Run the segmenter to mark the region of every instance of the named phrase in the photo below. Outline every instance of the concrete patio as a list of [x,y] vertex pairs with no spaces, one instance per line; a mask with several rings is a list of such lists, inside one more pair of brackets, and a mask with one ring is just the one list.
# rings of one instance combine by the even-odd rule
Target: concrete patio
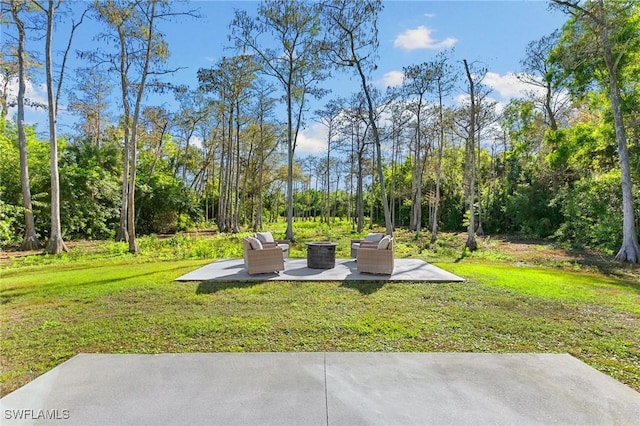
[[344,353],[202,353],[196,354],[124,355],[79,354],[0,400],[3,425],[284,425],[381,425],[482,424],[571,425],[637,424],[640,417],[640,394],[566,354]]
[[394,263],[394,270],[392,275],[378,275],[361,273],[357,271],[357,265],[354,259],[336,259],[336,268],[328,269],[317,269],[307,268],[307,259],[286,258],[285,263],[285,270],[278,273],[273,273],[249,275],[244,267],[243,259],[227,259],[219,260],[177,278],[176,281],[272,281],[276,280],[285,281],[333,281],[366,280],[442,282],[462,282],[464,279],[435,266],[418,259],[396,259]]

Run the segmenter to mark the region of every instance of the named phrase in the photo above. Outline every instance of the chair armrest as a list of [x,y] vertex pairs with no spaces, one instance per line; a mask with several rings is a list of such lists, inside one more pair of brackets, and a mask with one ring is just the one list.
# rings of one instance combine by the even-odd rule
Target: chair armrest
[[274,241],[278,244],[286,244],[290,245],[291,244],[290,240],[284,239],[280,240],[276,240]]
[[377,249],[379,244],[378,242],[368,241],[362,241],[360,244],[360,248],[370,248]]

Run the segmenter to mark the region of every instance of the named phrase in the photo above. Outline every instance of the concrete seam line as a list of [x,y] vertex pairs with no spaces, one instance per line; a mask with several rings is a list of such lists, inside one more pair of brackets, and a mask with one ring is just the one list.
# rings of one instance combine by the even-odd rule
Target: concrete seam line
[[328,398],[327,377],[327,367],[326,363],[327,353],[323,351],[323,357],[324,377],[324,381],[325,401],[326,423],[329,426],[329,415]]

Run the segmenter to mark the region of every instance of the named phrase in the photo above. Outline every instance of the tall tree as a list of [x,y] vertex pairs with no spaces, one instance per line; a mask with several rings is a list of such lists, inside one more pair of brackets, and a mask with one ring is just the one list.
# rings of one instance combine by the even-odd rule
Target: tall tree
[[533,96],[541,105],[545,115],[546,120],[550,129],[554,131],[558,129],[558,110],[562,102],[560,98],[559,82],[560,72],[557,68],[556,64],[549,60],[549,56],[559,41],[560,35],[559,31],[554,31],[551,35],[545,36],[528,44],[526,49],[525,56],[520,62],[523,72],[517,75],[518,79],[535,87],[543,91],[542,96]]
[[68,251],[62,237],[60,218],[60,189],[58,165],[57,120],[58,103],[64,77],[66,62],[75,31],[81,23],[85,13],[83,13],[78,23],[72,22],[72,28],[58,76],[57,87],[54,87],[52,48],[54,29],[54,16],[60,5],[60,0],[55,5],[53,0],[49,0],[46,6],[42,3],[34,0],[34,4],[46,15],[45,69],[46,74],[50,147],[51,203],[51,223],[49,239],[46,248],[48,254],[59,254],[63,251]]
[[467,240],[465,245],[469,250],[474,251],[477,249],[477,243],[475,237],[475,211],[474,207],[475,201],[475,183],[476,169],[475,146],[476,122],[476,83],[471,73],[467,60],[465,58],[463,61],[468,83],[470,100],[468,134],[466,146],[467,146],[467,152],[468,184],[468,197],[469,219]]
[[21,185],[25,227],[25,233],[23,241],[20,247],[23,250],[32,250],[40,248],[40,243],[36,235],[29,179],[26,139],[26,135],[24,125],[24,114],[26,83],[27,76],[26,71],[26,52],[25,48],[26,36],[25,25],[20,15],[24,10],[25,3],[21,1],[13,0],[10,3],[12,17],[17,29],[18,37],[17,53],[18,59],[18,85],[17,108],[17,121],[20,156]]
[[[99,39],[112,42],[118,47],[118,52],[114,54],[100,52],[84,52],[83,56],[98,62],[110,63],[110,69],[119,73],[121,96],[123,109],[124,147],[125,157],[123,179],[121,216],[119,228],[116,239],[128,241],[130,253],[135,253],[139,251],[135,233],[135,192],[137,168],[137,129],[149,78],[174,72],[161,67],[169,53],[162,33],[157,30],[158,21],[169,19],[178,15],[188,15],[193,16],[193,12],[172,12],[171,3],[166,0],[135,1],[109,0],[105,2],[96,2],[95,6],[99,19],[104,21],[114,33],[101,35]],[[165,86],[157,80],[151,82],[159,91]]]
[[454,87],[458,77],[458,73],[449,62],[449,55],[446,51],[439,54],[431,64],[433,70],[435,91],[438,101],[438,155],[436,171],[436,181],[434,207],[433,214],[431,234],[431,243],[437,241],[438,219],[441,187],[442,163],[445,140],[445,124],[443,98],[451,93]]
[[475,174],[475,180],[477,187],[478,224],[476,231],[476,235],[484,235],[482,216],[483,212],[482,169],[482,157],[484,152],[481,145],[482,138],[481,137],[482,131],[488,128],[497,120],[497,116],[495,112],[496,108],[496,102],[488,99],[491,89],[487,90],[486,86],[478,84],[476,88],[477,96],[476,106],[475,133],[475,139],[477,147],[477,157],[474,162]]
[[[293,0],[274,0],[264,2],[259,6],[257,18],[250,16],[244,11],[237,11],[232,22],[232,37],[238,49],[253,51],[261,66],[264,73],[275,78],[282,86],[285,93],[287,116],[287,226],[285,238],[293,241],[293,165],[298,133],[300,128],[305,97],[306,94],[315,92],[315,83],[325,78],[319,53],[320,22],[314,5]],[[269,48],[262,45],[261,36],[271,33],[275,39],[277,47]],[[297,102],[298,107],[296,115],[294,109]]]
[[136,55],[132,43],[133,38],[137,36],[134,22],[135,4],[131,2],[127,3],[109,0],[103,3],[95,2],[94,6],[98,19],[104,21],[113,32],[98,35],[97,39],[102,45],[109,44],[115,45],[118,49],[117,53],[104,52],[100,48],[95,51],[81,52],[80,57],[100,65],[106,64],[108,72],[117,72],[120,82],[120,99],[122,104],[123,150],[123,177],[121,195],[120,217],[119,226],[115,236],[116,241],[129,242],[129,236],[127,226],[128,196],[130,169],[131,103],[129,93],[131,84],[129,75],[129,71],[133,66]]
[[336,139],[339,129],[339,118],[343,109],[342,105],[343,101],[340,99],[328,101],[324,108],[315,112],[318,119],[321,124],[327,128],[327,143],[326,164],[325,187],[325,222],[329,224],[330,216],[330,184],[331,166],[332,160],[331,156],[332,150],[335,150],[337,141]]
[[108,80],[108,75],[94,67],[84,67],[76,70],[76,83],[73,90],[69,95],[68,110],[74,113],[80,117],[79,121],[76,126],[77,133],[88,136],[95,147],[100,148],[110,117],[108,111],[109,106],[108,101],[112,88],[111,84]]
[[433,89],[434,75],[432,67],[427,63],[423,63],[418,65],[413,65],[403,68],[403,90],[408,98],[409,102],[408,109],[416,116],[415,148],[414,152],[415,158],[414,176],[412,180],[415,187],[412,196],[412,209],[410,217],[410,229],[415,231],[416,237],[420,237],[422,221],[423,162],[424,148],[422,140],[422,120],[426,94]]
[[327,24],[328,40],[324,45],[335,65],[339,67],[353,67],[360,80],[366,103],[368,120],[376,150],[376,168],[379,182],[385,220],[386,234],[393,235],[393,227],[386,189],[382,165],[381,139],[376,119],[376,108],[373,101],[372,90],[368,82],[369,73],[377,67],[375,61],[378,43],[377,18],[383,7],[381,0],[370,0],[353,2],[348,0],[327,0],[322,4],[323,14]]
[[350,107],[346,112],[346,116],[349,121],[351,130],[351,162],[355,164],[356,188],[355,219],[357,232],[361,232],[364,228],[364,178],[367,149],[370,145],[370,127],[365,110],[365,100],[361,93],[355,93],[349,101]]
[[[593,69],[603,69],[606,79],[597,81],[607,89],[613,117],[620,166],[622,177],[621,181],[623,206],[623,240],[622,245],[616,256],[617,260],[640,264],[640,248],[636,226],[630,163],[623,113],[620,83],[620,69],[628,59],[628,53],[631,47],[637,48],[640,41],[638,34],[638,21],[639,7],[637,1],[631,0],[612,1],[596,0],[581,1],[577,0],[552,0],[552,4],[559,8],[572,17],[564,28],[565,34],[560,47],[564,55],[557,55],[562,64],[575,76],[584,83],[597,80],[599,73]],[[604,67],[599,66],[603,61]]]
[[264,82],[258,82],[255,92],[256,101],[255,108],[255,114],[258,120],[259,138],[259,144],[258,148],[259,152],[258,170],[257,195],[258,199],[255,214],[253,220],[253,227],[254,231],[258,231],[262,229],[262,220],[264,204],[263,197],[265,190],[265,162],[269,152],[270,154],[275,148],[275,135],[269,131],[273,126],[269,125],[266,121],[272,114],[276,99],[270,96],[275,90],[274,86],[268,85]]
[[240,139],[240,128],[247,118],[243,114],[243,110],[251,93],[250,89],[255,78],[256,64],[251,55],[239,55],[232,57],[224,57],[215,68],[198,70],[198,76],[202,89],[209,91],[216,91],[222,100],[221,106],[226,117],[226,133],[223,142],[223,153],[220,170],[221,174],[220,184],[221,188],[219,200],[218,223],[219,229],[224,232],[239,232],[239,195],[238,187],[243,170],[240,164],[242,160],[240,153],[241,146]]

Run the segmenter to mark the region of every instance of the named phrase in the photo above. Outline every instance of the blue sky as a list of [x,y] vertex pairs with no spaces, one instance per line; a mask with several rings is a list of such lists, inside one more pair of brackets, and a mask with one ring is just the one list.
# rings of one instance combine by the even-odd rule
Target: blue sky
[[[560,27],[566,19],[560,12],[548,10],[547,2],[541,1],[386,1],[378,23],[379,37],[378,68],[371,78],[379,88],[400,83],[402,67],[431,60],[437,53],[446,48],[454,48],[454,60],[459,61],[479,62],[489,70],[484,83],[495,89],[491,97],[503,104],[521,93],[524,87],[512,74],[520,71],[519,62],[524,55],[526,45]],[[197,87],[197,69],[213,66],[219,58],[233,54],[228,48],[229,25],[235,8],[254,13],[259,3],[251,1],[195,1],[189,6],[199,8],[202,18],[198,20],[184,18],[177,22],[163,24],[161,30],[165,33],[171,54],[168,67],[186,67],[170,78],[174,81]],[[306,128],[301,136],[298,154],[320,152],[324,144],[323,126],[313,124],[312,117],[308,115]],[[312,107],[311,111],[322,106],[331,96],[348,95],[357,89],[357,80],[334,72],[334,77],[323,84],[334,92]],[[95,45],[93,37],[99,30],[97,23],[86,21],[78,34],[76,49],[87,49]],[[31,97],[44,100],[46,96],[40,77],[31,87]],[[27,118],[31,121],[37,121],[39,131],[47,128],[45,114],[31,114]],[[44,41],[30,43],[33,49],[42,51]],[[78,62],[74,59],[69,65],[72,69]],[[65,43],[66,34],[57,39]],[[64,111],[59,120],[64,123]],[[464,92],[462,86],[457,94]],[[60,28],[66,33],[68,28]]]

